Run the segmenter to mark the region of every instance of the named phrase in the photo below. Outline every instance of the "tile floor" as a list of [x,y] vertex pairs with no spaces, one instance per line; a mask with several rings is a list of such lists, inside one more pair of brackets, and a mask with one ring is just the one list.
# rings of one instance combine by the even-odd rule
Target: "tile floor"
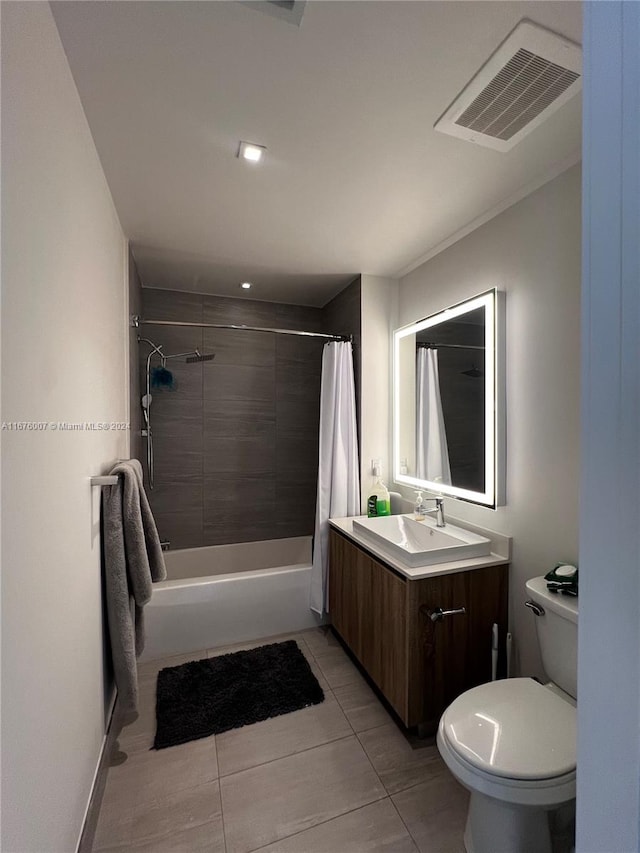
[[465,853],[462,840],[468,797],[442,763],[434,743],[414,750],[331,633],[320,629],[292,635],[306,656],[326,695],[322,704],[222,734],[159,751],[150,750],[155,732],[155,680],[160,667],[264,644],[267,640],[194,653],[141,665],[141,716],[123,731],[118,742],[129,760],[110,768],[93,847],[94,853],[112,851],[251,853]]

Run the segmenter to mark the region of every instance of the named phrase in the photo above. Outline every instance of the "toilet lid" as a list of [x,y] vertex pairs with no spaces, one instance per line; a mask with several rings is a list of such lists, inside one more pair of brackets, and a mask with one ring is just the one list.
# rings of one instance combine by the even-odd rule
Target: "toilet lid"
[[491,682],[472,689],[458,697],[447,709],[442,718],[442,731],[450,747],[470,764],[487,773],[514,779],[544,779],[556,777],[574,771],[576,767],[576,710],[572,705],[548,688],[529,678],[518,678]]

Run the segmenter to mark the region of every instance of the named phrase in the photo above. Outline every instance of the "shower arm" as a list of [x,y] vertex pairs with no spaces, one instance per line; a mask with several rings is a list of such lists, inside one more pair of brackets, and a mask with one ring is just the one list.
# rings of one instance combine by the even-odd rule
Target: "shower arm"
[[197,356],[201,356],[197,348],[196,349],[181,353],[174,354],[168,355],[163,355],[163,362],[171,359],[178,358],[183,358],[192,356],[196,355]]

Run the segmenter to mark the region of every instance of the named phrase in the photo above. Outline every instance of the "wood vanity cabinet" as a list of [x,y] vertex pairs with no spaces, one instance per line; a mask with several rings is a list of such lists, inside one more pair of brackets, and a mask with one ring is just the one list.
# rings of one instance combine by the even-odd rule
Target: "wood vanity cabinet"
[[[507,629],[508,607],[508,565],[492,566],[416,580],[402,576],[333,528],[330,532],[329,572],[329,613],[333,627],[407,727],[419,725],[426,734],[436,731],[441,713],[461,692],[491,679],[491,641],[493,624],[498,623],[501,642],[499,670],[504,667],[504,640]],[[450,609],[464,607],[467,613],[446,617],[436,623],[429,615],[438,608]]]

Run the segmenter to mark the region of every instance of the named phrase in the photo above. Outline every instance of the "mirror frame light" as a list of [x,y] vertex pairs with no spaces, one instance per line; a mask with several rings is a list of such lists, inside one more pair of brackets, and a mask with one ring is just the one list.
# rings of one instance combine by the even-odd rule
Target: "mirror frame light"
[[[504,301],[504,292],[494,289],[457,304],[417,322],[393,331],[393,476],[396,483],[422,489],[492,508],[505,504],[505,425],[504,324],[505,320]],[[403,338],[482,307],[485,307],[485,487],[484,491],[474,491],[432,481],[424,480],[401,473],[399,440],[400,430],[400,345]]]

